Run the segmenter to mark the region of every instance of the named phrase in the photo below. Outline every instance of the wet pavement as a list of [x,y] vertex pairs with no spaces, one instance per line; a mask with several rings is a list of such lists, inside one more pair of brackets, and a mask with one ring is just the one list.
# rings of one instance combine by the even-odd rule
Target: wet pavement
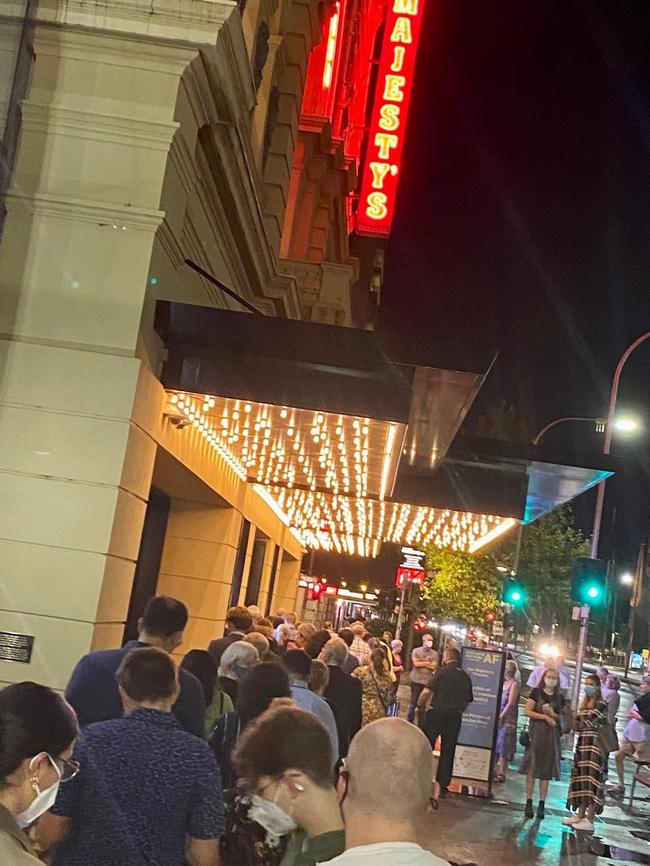
[[[574,831],[560,823],[569,814],[565,806],[572,760],[571,750],[563,753],[561,781],[551,782],[546,807],[546,817],[542,821],[525,819],[523,812],[525,802],[524,777],[517,772],[523,753],[520,745],[505,783],[494,786],[492,800],[461,794],[451,794],[439,803],[439,811],[428,814],[422,826],[421,844],[439,856],[453,863],[483,866],[550,866],[555,863],[570,866],[622,866],[632,863],[650,864],[650,800],[645,799],[650,789],[637,784],[633,816],[627,813],[627,802],[633,765],[626,761],[626,797],[624,803],[608,797],[602,815],[597,816],[593,835]],[[623,684],[618,726],[620,735],[637,688]],[[400,704],[404,715],[408,702],[408,688],[400,688]],[[610,757],[610,779],[615,779],[614,761]],[[523,720],[523,713],[520,708],[520,726]],[[528,672],[522,671],[524,683]]]
[[[630,862],[650,864],[650,842],[631,836],[633,832],[650,834],[650,803],[643,800],[649,790],[637,785],[634,816],[628,815],[624,805],[608,797],[602,816],[597,816],[594,834],[578,833],[560,823],[569,813],[564,807],[568,787],[571,763],[571,752],[565,752],[562,763],[562,781],[551,782],[546,809],[546,816],[542,821],[525,819],[523,812],[525,800],[524,777],[512,769],[505,784],[494,786],[494,800],[453,794],[440,802],[438,811],[428,815],[422,833],[421,844],[438,855],[454,863],[475,863],[479,866],[511,866],[565,864],[572,866],[623,866]],[[518,755],[513,767],[517,765],[522,755]],[[612,842],[613,850],[608,847],[608,842]]]

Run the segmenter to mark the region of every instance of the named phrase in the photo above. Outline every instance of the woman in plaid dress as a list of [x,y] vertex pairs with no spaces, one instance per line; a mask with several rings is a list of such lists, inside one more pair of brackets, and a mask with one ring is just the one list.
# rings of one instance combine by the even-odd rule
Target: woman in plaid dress
[[584,696],[577,713],[574,726],[578,733],[567,803],[567,808],[577,813],[562,822],[574,829],[590,832],[594,829],[593,823],[595,815],[602,812],[604,801],[604,784],[605,770],[604,755],[601,748],[598,735],[598,728],[608,723],[608,707],[602,696],[600,681],[596,675],[588,675],[585,681]]

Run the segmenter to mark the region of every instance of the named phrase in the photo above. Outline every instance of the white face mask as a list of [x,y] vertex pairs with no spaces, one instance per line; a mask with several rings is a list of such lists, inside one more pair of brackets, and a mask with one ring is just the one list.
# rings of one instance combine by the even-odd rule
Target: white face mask
[[297,829],[297,825],[293,818],[276,804],[256,794],[250,794],[251,806],[248,813],[250,818],[260,824],[271,835],[279,838]]
[[[58,766],[51,756],[47,756],[58,777],[57,781],[53,785],[41,791],[36,778],[31,782],[36,792],[36,797],[28,808],[16,816],[16,820],[21,828],[25,828],[34,823],[37,819],[54,805],[61,780],[61,772]],[[30,771],[36,759],[35,757],[30,764]]]
[[558,680],[554,679],[546,678],[545,683],[545,688],[547,691],[551,691],[555,689],[555,688],[558,684]]

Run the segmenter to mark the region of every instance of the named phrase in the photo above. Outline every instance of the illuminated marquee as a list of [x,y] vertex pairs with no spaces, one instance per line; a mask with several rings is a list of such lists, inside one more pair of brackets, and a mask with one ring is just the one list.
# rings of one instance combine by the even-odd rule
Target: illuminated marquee
[[360,235],[387,235],[390,231],[394,212],[404,141],[424,0],[392,0],[387,16],[375,98],[369,132],[366,162],[363,171],[357,218],[357,230]]

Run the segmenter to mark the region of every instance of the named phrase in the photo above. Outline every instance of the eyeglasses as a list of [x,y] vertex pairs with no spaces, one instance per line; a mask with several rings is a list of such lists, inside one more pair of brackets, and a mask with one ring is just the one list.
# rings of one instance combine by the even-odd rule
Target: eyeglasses
[[61,775],[60,782],[64,783],[74,778],[80,772],[80,764],[75,760],[59,758],[58,760],[61,770]]

